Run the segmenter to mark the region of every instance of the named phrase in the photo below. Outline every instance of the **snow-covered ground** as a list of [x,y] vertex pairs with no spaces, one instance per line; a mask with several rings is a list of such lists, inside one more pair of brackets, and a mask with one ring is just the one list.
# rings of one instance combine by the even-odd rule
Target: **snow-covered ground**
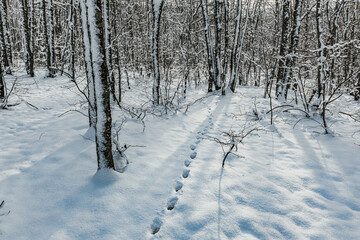
[[[141,122],[131,120],[125,123],[120,133],[120,143],[141,146],[129,148],[126,153],[130,163],[124,173],[107,172],[103,171],[96,173],[96,164],[95,144],[85,136],[88,129],[88,119],[75,110],[86,112],[81,97],[73,84],[66,78],[45,79],[40,71],[36,79],[18,76],[16,88],[9,102],[21,104],[0,112],[0,200],[6,200],[0,212],[0,235],[0,239],[8,240],[17,239],[190,239],[360,239],[360,124],[337,112],[360,112],[359,104],[344,96],[333,104],[329,117],[331,135],[323,135],[319,115],[307,120],[301,111],[281,112],[279,108],[274,114],[274,124],[270,126],[269,99],[262,99],[263,88],[238,87],[237,93],[223,97],[216,95],[207,97],[191,106],[185,114],[185,107],[176,113],[160,117],[149,115],[145,118],[145,131]],[[221,145],[208,139],[216,138],[225,142],[222,132],[240,133],[245,127],[247,131],[254,128],[259,130],[244,139],[243,144],[238,145],[237,155],[230,154],[222,169],[223,151]],[[124,95],[124,103],[133,104],[144,100],[142,85],[132,82],[133,88]],[[189,91],[187,101],[191,102],[207,93],[194,89]],[[122,121],[122,113],[115,108],[113,122],[117,124]],[[255,102],[259,120],[254,116]],[[274,100],[274,105],[282,104]],[[230,147],[224,146],[225,152]]]

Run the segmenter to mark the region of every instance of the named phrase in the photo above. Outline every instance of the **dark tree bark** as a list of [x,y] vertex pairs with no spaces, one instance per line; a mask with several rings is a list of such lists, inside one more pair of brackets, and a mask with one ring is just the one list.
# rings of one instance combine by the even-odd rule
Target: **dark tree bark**
[[225,37],[224,50],[224,54],[223,69],[221,77],[221,81],[222,95],[225,95],[225,91],[226,79],[228,68],[228,50],[230,37],[229,34],[229,9],[228,2],[226,1],[223,2],[224,8],[224,33]]
[[153,22],[153,68],[154,72],[153,93],[153,100],[154,104],[158,105],[160,102],[160,79],[159,58],[159,43],[160,23],[161,17],[163,4],[163,0],[157,1],[153,0],[152,2],[153,14],[154,19]]
[[8,26],[7,28],[8,23],[7,16],[7,4],[6,0],[0,0],[0,43],[2,59],[6,73],[11,74],[12,55],[10,43],[9,39]]
[[3,68],[1,60],[0,63],[0,104],[5,97],[5,85],[4,81]]
[[219,90],[221,87],[221,75],[222,71],[221,64],[221,35],[222,31],[221,18],[221,5],[220,0],[215,0],[214,3],[215,33],[215,68],[214,66],[215,72],[214,71],[215,81],[215,90]]
[[34,57],[31,45],[31,37],[32,39],[31,32],[29,18],[29,11],[28,0],[21,0],[22,5],[23,25],[23,29],[25,37],[24,38],[25,45],[24,48],[24,52],[25,62],[27,74],[28,74],[32,77],[34,77]]
[[46,4],[46,0],[42,0],[42,5],[43,23],[43,31],[45,44],[46,52],[47,68],[48,70],[47,77],[51,77],[51,78],[55,76],[53,67],[52,62],[52,53],[49,35],[48,33],[48,29],[47,24],[48,26],[47,17]]
[[323,25],[322,16],[323,4],[322,0],[317,0],[316,7],[316,25],[318,54],[318,58],[317,79],[317,92],[319,100],[324,94],[325,94],[323,86],[325,84],[324,73],[324,64],[325,52],[323,38],[323,28],[322,23]]
[[108,80],[109,75],[106,60],[106,32],[105,27],[107,18],[103,16],[104,12],[103,11],[105,0],[81,0],[82,16],[82,27],[84,35],[84,45],[87,59],[92,59],[93,65],[89,67],[91,68],[94,82],[93,85],[89,85],[89,88],[94,88],[93,91],[95,96],[90,105],[96,106],[96,116],[95,135],[97,158],[98,166],[98,170],[106,168],[114,169],[114,162],[112,152],[112,148],[111,127],[112,123],[110,103],[110,90]]

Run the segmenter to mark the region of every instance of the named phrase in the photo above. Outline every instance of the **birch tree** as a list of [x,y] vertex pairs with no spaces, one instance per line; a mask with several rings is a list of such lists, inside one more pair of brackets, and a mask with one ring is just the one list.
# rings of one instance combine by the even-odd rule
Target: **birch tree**
[[95,134],[98,170],[106,168],[114,169],[114,162],[112,152],[112,148],[111,127],[112,123],[110,103],[110,91],[108,81],[109,74],[106,62],[106,53],[105,26],[108,26],[105,22],[107,19],[103,16],[104,0],[81,0],[82,14],[82,22],[87,24],[82,24],[84,35],[88,34],[88,39],[84,39],[84,45],[85,49],[91,57],[91,61],[93,64],[91,69],[93,77],[93,85],[89,85],[89,88],[93,88],[94,96],[93,102],[89,103],[95,107],[96,115]]
[[96,103],[95,92],[94,81],[93,62],[93,58],[91,50],[90,28],[90,24],[88,20],[88,15],[89,15],[88,11],[87,0],[80,0],[81,17],[83,42],[83,49],[86,74],[87,80],[88,98],[88,102],[89,108],[88,106],[89,118],[89,126],[95,128],[96,124]]
[[238,44],[237,42],[239,37],[241,38],[240,39],[239,46],[233,45],[232,55],[233,54],[234,54],[232,58],[233,58],[232,68],[230,78],[230,87],[233,92],[235,91],[236,81],[239,77],[240,62],[241,58],[242,50],[244,42],[244,40],[247,28],[249,16],[250,6],[251,1],[249,0],[248,1],[246,11],[245,21],[241,35],[240,37],[239,35],[240,31],[241,30],[237,28],[240,27],[241,23],[241,11],[242,6],[241,5],[239,10],[238,8],[238,17],[239,21],[237,20],[235,33],[234,43],[236,39],[236,44]]
[[281,93],[283,83],[282,81],[284,77],[285,67],[286,67],[285,62],[285,57],[287,53],[286,50],[288,41],[290,13],[290,0],[283,0],[282,7],[282,27],[281,38],[279,54],[279,58],[280,58],[278,70],[276,89],[276,95],[277,97],[282,96],[282,91]]

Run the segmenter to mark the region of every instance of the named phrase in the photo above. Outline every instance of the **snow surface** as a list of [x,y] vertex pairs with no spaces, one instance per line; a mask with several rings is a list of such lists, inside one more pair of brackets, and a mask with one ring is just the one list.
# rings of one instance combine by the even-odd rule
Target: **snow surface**
[[[317,122],[304,118],[301,112],[275,112],[274,126],[269,125],[269,100],[261,98],[264,89],[247,87],[238,88],[237,93],[224,96],[211,96],[190,107],[186,114],[182,111],[159,118],[149,115],[145,120],[145,132],[140,122],[128,121],[122,128],[119,139],[121,144],[141,145],[146,147],[129,148],[126,153],[130,163],[123,174],[105,170],[97,172],[95,144],[85,135],[88,129],[88,119],[75,111],[65,112],[71,109],[87,113],[86,104],[68,79],[59,77],[52,79],[43,78],[45,71],[37,72],[38,78],[28,78],[16,71],[19,76],[10,103],[21,103],[0,113],[0,200],[6,200],[0,214],[10,211],[8,215],[0,216],[0,239],[47,239],[56,240],[79,239],[360,239],[360,131],[360,125],[344,115],[339,115],[337,111],[352,112],[359,111],[359,104],[344,96],[333,107],[329,116],[331,135],[322,135],[323,130]],[[262,129],[247,137],[238,147],[237,156],[230,154],[222,168],[223,153],[220,144],[208,140],[209,136],[225,140],[220,133],[224,131],[241,131],[245,125]],[[144,98],[140,83],[132,79],[132,91],[124,93],[124,99],[129,104],[137,103]],[[190,89],[187,101],[191,102],[205,94],[202,90]],[[121,121],[121,112],[114,107],[113,122]],[[254,102],[260,119],[256,120]],[[14,80],[7,76],[8,85]],[[314,115],[313,120],[320,120],[319,116]]]

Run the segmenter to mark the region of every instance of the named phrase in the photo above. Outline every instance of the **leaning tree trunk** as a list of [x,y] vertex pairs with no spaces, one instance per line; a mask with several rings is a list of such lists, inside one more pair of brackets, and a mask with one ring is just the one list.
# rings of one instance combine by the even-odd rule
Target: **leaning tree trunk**
[[156,106],[160,103],[160,80],[159,59],[159,41],[160,23],[162,11],[163,4],[163,0],[153,0],[152,3],[154,20],[153,21],[153,68],[154,72],[153,93],[153,101]]
[[98,164],[98,170],[105,168],[110,168],[114,169],[114,164],[112,152],[111,126],[112,124],[110,102],[110,91],[108,83],[108,77],[109,75],[106,63],[106,54],[105,31],[104,27],[106,19],[103,15],[103,0],[81,0],[82,13],[87,11],[87,18],[82,21],[86,21],[88,26],[83,24],[83,32],[89,31],[89,42],[84,37],[85,43],[84,41],[85,50],[92,55],[94,84],[88,88],[94,88],[95,96],[95,101],[91,104],[96,106],[96,121],[95,132],[96,148]]

